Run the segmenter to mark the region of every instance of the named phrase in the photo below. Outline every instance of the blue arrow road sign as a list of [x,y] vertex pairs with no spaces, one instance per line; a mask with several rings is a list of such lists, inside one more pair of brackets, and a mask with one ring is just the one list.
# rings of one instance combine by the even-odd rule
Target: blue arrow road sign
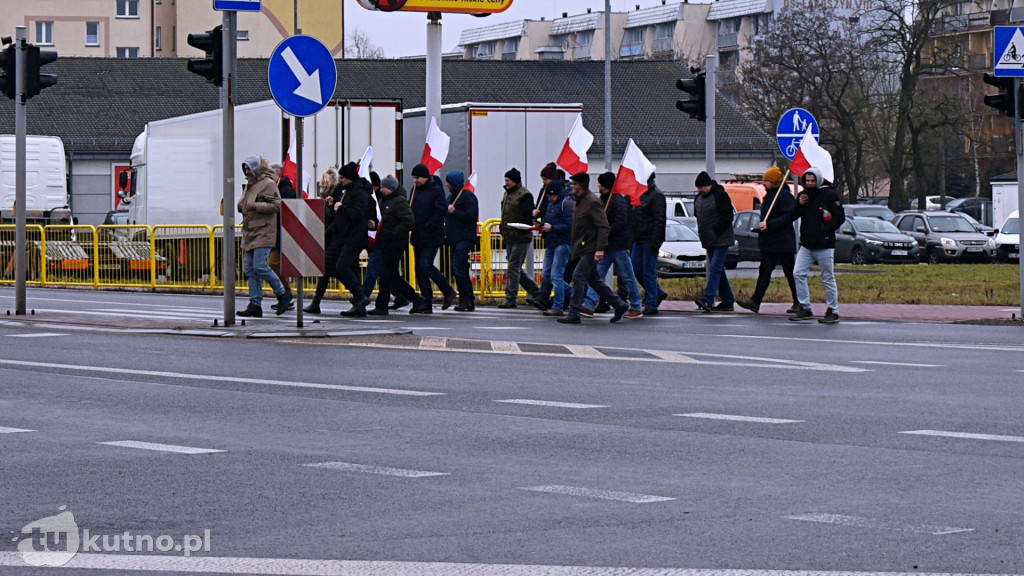
[[261,0],[214,0],[214,10],[223,11],[236,11],[259,12],[261,9]]
[[268,81],[273,98],[284,111],[293,116],[302,117],[314,115],[325,107],[333,95],[337,80],[337,72],[334,58],[324,44],[314,37],[303,35],[288,37],[276,47],[270,59],[268,69]]
[[800,108],[793,108],[788,110],[781,116],[777,128],[776,137],[781,152],[789,160],[793,159],[808,128],[810,128],[813,136],[816,141],[820,140],[819,128],[815,118],[807,110]]
[[1010,26],[995,26],[994,31],[994,75],[998,77],[1024,77],[1024,35],[1022,27]]

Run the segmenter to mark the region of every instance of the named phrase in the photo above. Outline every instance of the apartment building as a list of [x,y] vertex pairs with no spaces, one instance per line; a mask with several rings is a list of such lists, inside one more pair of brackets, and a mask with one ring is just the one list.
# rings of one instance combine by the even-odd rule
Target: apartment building
[[[222,13],[214,11],[210,0],[4,0],[0,0],[0,9],[7,17],[5,22],[26,26],[30,43],[53,48],[62,56],[139,58],[144,57],[194,57],[202,53],[186,44],[187,34],[209,30],[221,23]],[[268,57],[279,42],[293,33],[295,26],[295,5],[293,0],[263,0],[261,13],[238,13],[238,53],[240,57]],[[298,0],[298,20],[302,32],[319,38],[339,57],[343,51],[343,3],[317,0]],[[3,33],[8,35],[13,33],[13,29]]]

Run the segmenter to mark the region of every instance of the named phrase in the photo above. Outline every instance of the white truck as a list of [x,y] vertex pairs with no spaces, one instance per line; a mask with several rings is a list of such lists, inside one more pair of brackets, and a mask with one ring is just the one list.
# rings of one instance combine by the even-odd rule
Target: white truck
[[[67,182],[67,166],[63,143],[58,137],[50,136],[26,135],[26,205],[17,209],[24,209],[28,224],[73,224],[73,219],[69,205]],[[16,173],[15,135],[0,135],[0,224],[15,224]]]
[[[448,171],[461,170],[468,176],[475,170],[478,176],[477,193],[481,222],[494,218],[499,218],[504,174],[511,168],[516,167],[522,175],[523,185],[533,193],[535,203],[542,184],[539,171],[548,163],[556,160],[578,115],[582,112],[582,104],[496,104],[469,102],[443,106],[439,126],[451,139],[448,157],[438,174],[443,179]],[[419,160],[423,151],[427,128],[424,108],[407,110],[405,114],[404,147],[407,153],[405,168],[407,175]],[[598,172],[597,152],[592,150],[590,156],[591,172]],[[408,189],[410,176],[404,180]]]
[[1018,185],[1014,173],[1014,177],[1012,181],[1006,181],[993,179],[992,184],[992,225],[997,227],[1002,226],[1006,219],[1013,212],[1019,209]]

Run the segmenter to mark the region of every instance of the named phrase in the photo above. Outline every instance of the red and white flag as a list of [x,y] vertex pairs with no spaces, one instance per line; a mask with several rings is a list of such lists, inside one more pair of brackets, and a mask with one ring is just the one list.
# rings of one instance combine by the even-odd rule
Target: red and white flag
[[302,172],[304,177],[302,183],[298,180],[297,175],[298,167],[293,159],[294,145],[292,142],[282,164],[281,176],[289,178],[293,184],[297,192],[301,193],[301,198],[308,198],[308,194],[307,190],[309,179],[309,174],[305,171]]
[[470,175],[463,186],[463,190],[475,193],[477,184],[478,178],[477,172],[474,170]]
[[373,151],[372,146],[368,146],[357,166],[357,173],[360,178],[369,179],[370,169],[373,158]]
[[581,113],[576,119],[569,133],[566,141],[557,159],[557,164],[563,168],[571,175],[588,172],[588,161],[587,154],[593,143],[595,137],[583,126]]
[[791,164],[790,170],[801,178],[807,170],[813,167],[820,169],[824,180],[834,182],[834,170],[832,157],[830,153],[819,145],[813,136],[809,127],[802,140],[799,148]]
[[624,194],[630,197],[632,206],[640,206],[640,198],[648,189],[647,182],[651,175],[655,173],[655,165],[649,161],[635,144],[633,140],[629,138],[611,193]]
[[424,151],[420,163],[426,166],[432,175],[436,173],[443,165],[448,155],[450,143],[450,137],[438,128],[436,118],[432,117],[429,129],[427,133]]

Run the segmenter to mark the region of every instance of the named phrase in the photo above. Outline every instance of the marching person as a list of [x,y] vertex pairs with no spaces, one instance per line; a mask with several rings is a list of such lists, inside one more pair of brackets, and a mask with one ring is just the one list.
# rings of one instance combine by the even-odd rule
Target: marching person
[[501,205],[501,218],[500,231],[506,245],[507,277],[505,289],[505,300],[497,307],[505,309],[516,308],[520,285],[525,289],[529,297],[536,299],[539,295],[539,287],[532,277],[533,266],[527,266],[527,273],[523,274],[523,268],[528,251],[533,241],[532,231],[528,229],[520,229],[509,225],[514,224],[528,227],[532,226],[534,205],[532,195],[529,190],[522,186],[521,174],[514,166],[505,175],[504,187],[505,191]]
[[580,310],[587,292],[587,287],[592,288],[614,308],[614,315],[610,322],[618,322],[629,309],[629,305],[621,300],[613,290],[606,285],[597,273],[596,264],[604,258],[604,251],[608,243],[609,225],[603,207],[598,199],[589,189],[589,174],[579,173],[571,177],[573,193],[575,197],[575,208],[571,236],[572,252],[571,257],[578,260],[572,276],[573,291],[568,313],[557,321],[561,323],[581,324]]
[[352,308],[340,313],[343,317],[366,317],[366,307],[371,301],[364,295],[359,274],[359,260],[361,252],[368,247],[367,225],[369,216],[371,190],[369,182],[359,176],[357,164],[351,161],[339,170],[339,181],[344,192],[339,202],[334,203],[335,219],[331,222],[342,246],[335,264],[336,276],[341,283],[352,295]]
[[393,292],[396,296],[396,300],[401,297],[412,302],[414,308],[423,306],[422,298],[411,285],[402,278],[399,270],[400,262],[409,247],[409,235],[414,227],[414,216],[406,198],[405,190],[393,175],[387,175],[381,181],[381,223],[375,243],[375,249],[381,252],[381,268],[380,285],[374,308],[368,311],[369,315],[388,316],[388,302]]
[[303,308],[304,312],[312,314],[321,314],[320,303],[325,295],[331,278],[336,276],[335,263],[341,250],[341,242],[332,225],[335,215],[334,204],[340,201],[342,192],[337,171],[334,167],[329,167],[320,178],[319,194],[325,201],[325,274],[318,279],[313,300]]
[[[539,194],[541,198],[538,202],[537,208],[533,211],[534,220],[542,227],[546,220],[550,202],[554,195],[571,197],[571,192],[559,174],[563,172],[558,169],[554,162],[549,162],[540,172],[543,187]],[[553,253],[551,249],[551,236],[542,232],[545,238],[545,257],[542,269],[542,279],[537,297],[528,297],[525,302],[543,311],[552,307],[551,294],[554,287],[551,274],[551,266],[553,262]],[[568,245],[569,228],[565,230],[564,243]],[[568,211],[569,224],[571,228],[571,217],[572,209]]]
[[655,175],[652,173],[648,180],[648,189],[640,196],[640,205],[634,208],[634,240],[631,256],[635,276],[644,289],[644,306],[642,313],[646,316],[657,315],[660,303],[668,296],[660,287],[657,274],[658,254],[665,239],[667,222],[665,197],[655,183]]
[[435,266],[434,261],[438,252],[445,240],[444,222],[448,214],[446,196],[440,178],[431,174],[428,168],[422,164],[416,164],[412,170],[414,185],[409,202],[415,217],[415,223],[411,239],[414,251],[416,277],[422,299],[420,306],[413,306],[410,310],[410,314],[432,314],[433,285],[436,284],[444,296],[442,309],[447,309],[455,303],[456,293],[439,269]]
[[[375,248],[375,240],[374,243],[367,248],[368,256],[367,264],[363,274],[362,291],[368,297],[372,293],[378,282],[382,264],[382,256]],[[372,188],[371,196],[370,220],[376,225],[380,223],[377,220],[377,207],[382,202],[381,183],[381,177],[374,171],[369,172],[369,180]]]
[[470,273],[469,255],[477,239],[477,225],[479,217],[479,210],[477,198],[473,192],[465,189],[465,174],[459,170],[447,173],[446,179],[452,199],[448,207],[448,216],[446,228],[446,243],[451,247],[451,269],[458,291],[459,303],[453,308],[457,311],[474,311],[475,301]]
[[839,322],[838,291],[834,273],[835,232],[845,221],[845,215],[840,196],[830,184],[823,180],[820,168],[811,167],[803,175],[803,188],[791,212],[792,219],[800,218],[799,248],[796,255],[794,272],[799,308],[795,315],[790,317],[791,322],[813,319],[807,275],[812,264],[817,263],[819,267],[827,305],[826,313],[818,322],[832,324]]
[[772,273],[777,266],[781,265],[790,289],[793,305],[787,312],[794,313],[799,309],[799,303],[794,276],[794,268],[796,248],[796,237],[791,212],[796,202],[788,187],[782,185],[782,171],[776,166],[772,166],[763,175],[762,183],[767,191],[761,204],[758,243],[761,258],[755,291],[750,299],[737,299],[736,304],[757,314],[771,281]]
[[[611,194],[616,178],[613,172],[605,172],[598,177],[600,200],[608,219],[609,229],[608,245],[603,258],[597,265],[597,274],[603,280],[613,264],[620,284],[620,289],[624,288],[628,298],[630,307],[623,317],[630,319],[643,318],[641,295],[630,256],[633,239],[631,224],[631,209],[628,197],[622,194]],[[597,306],[598,300],[597,292],[590,288],[581,311],[581,315],[592,317],[593,311]]]
[[[725,269],[725,265],[729,247],[733,245],[735,240],[732,223],[733,219],[733,206],[730,198],[724,188],[709,176],[707,172],[702,171],[695,180],[698,194],[694,202],[694,210],[698,227],[698,234],[707,254],[707,264],[709,272],[704,295],[695,300],[695,304],[704,312],[730,312],[734,310],[735,299]],[[721,299],[720,304],[713,304],[717,293]]]
[[566,309],[568,284],[564,278],[572,249],[570,244],[575,204],[573,193],[566,189],[560,180],[552,180],[544,186],[548,199],[541,229],[545,240],[545,256],[541,291],[544,292],[544,285],[554,289],[554,301],[549,301],[545,293],[538,299],[546,309],[543,313],[548,316],[563,316]]
[[[281,269],[281,217],[279,212],[277,219],[278,223],[278,237],[274,248],[271,252],[268,261],[271,268],[279,278],[288,293],[292,295],[292,292],[289,279],[283,276]],[[277,184],[280,196],[282,200],[297,198],[297,194],[290,178],[281,174],[282,170],[282,166],[276,163],[269,166],[274,179]],[[278,305],[275,304],[271,306],[275,311]],[[290,306],[290,310],[294,308],[294,300]]]
[[263,281],[268,282],[277,298],[277,315],[284,314],[292,303],[292,295],[286,291],[280,280],[268,264],[269,255],[277,240],[277,216],[280,212],[281,198],[266,159],[259,156],[248,156],[243,162],[242,169],[247,181],[246,189],[236,207],[242,215],[242,248],[244,252],[244,270],[249,289],[249,303],[246,309],[236,313],[240,317],[262,317]]

